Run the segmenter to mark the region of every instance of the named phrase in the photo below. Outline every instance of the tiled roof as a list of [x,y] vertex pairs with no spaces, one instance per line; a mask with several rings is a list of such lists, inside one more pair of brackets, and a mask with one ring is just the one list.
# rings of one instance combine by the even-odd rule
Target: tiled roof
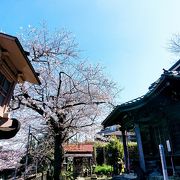
[[67,152],[93,152],[93,144],[67,144],[69,145],[64,145],[64,151]]
[[151,84],[150,88],[149,86],[149,91],[144,95],[135,99],[132,100],[116,106],[115,108],[107,117],[102,123],[103,126],[105,127],[114,125],[114,122],[117,118],[121,112],[127,112],[131,110],[136,109],[141,107],[145,104],[149,102],[150,100],[151,99],[157,95],[165,88],[169,85],[168,81],[166,80],[171,79],[176,79],[180,80],[180,60],[179,60],[168,70],[163,69],[164,71],[163,73],[158,80]]

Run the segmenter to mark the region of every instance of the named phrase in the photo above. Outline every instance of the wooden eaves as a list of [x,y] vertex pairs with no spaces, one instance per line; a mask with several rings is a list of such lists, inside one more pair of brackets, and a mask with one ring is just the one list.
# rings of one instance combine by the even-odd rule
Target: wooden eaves
[[[1,46],[0,48],[4,50],[6,52],[1,52],[3,53],[7,56],[18,72],[20,74],[22,81],[27,81],[34,84],[41,84],[37,74],[31,64],[27,56],[27,52],[23,50],[23,48],[20,43],[17,37],[16,37],[2,33],[0,33],[0,42]],[[21,83],[21,80],[20,81]]]

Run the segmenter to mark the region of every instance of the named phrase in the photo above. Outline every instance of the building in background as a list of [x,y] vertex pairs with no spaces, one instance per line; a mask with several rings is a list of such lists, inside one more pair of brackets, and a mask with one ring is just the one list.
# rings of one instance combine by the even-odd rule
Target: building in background
[[[111,126],[107,127],[104,129],[103,129],[100,131],[95,135],[95,139],[96,141],[109,142],[112,138],[113,136],[117,137],[122,143],[123,139],[122,132],[120,130],[120,126],[118,125],[114,125],[116,126]],[[126,140],[129,142],[136,142],[136,140],[135,133],[133,132],[127,132],[125,133],[126,137]]]

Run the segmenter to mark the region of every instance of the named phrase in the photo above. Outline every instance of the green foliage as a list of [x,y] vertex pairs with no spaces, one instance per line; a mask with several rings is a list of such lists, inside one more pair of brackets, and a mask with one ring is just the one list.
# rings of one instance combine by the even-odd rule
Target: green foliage
[[65,171],[63,172],[62,173],[62,179],[71,180],[73,180],[74,179],[73,174],[73,172],[69,171]]
[[128,146],[129,156],[130,159],[138,159],[139,155],[138,154],[138,150],[137,143],[135,142],[128,142]]
[[106,145],[106,158],[107,164],[112,165],[113,165],[118,162],[120,162],[123,158],[123,146],[121,142],[116,138],[118,137],[113,137],[111,141]]
[[95,148],[100,147],[105,147],[107,143],[99,142],[95,142],[94,145]]
[[[95,146],[96,151],[95,152],[96,161],[97,165],[101,165],[96,167],[103,167],[102,163],[103,164],[105,163],[114,167],[118,167],[119,172],[123,172],[124,168],[124,162],[123,164],[124,154],[123,146],[122,142],[118,141],[120,140],[116,138],[118,137],[113,137],[111,141],[109,143],[99,144],[101,143],[96,143]],[[138,159],[138,150],[137,143],[135,142],[128,142],[128,151],[130,160],[134,160]]]
[[105,157],[106,159],[105,154],[105,147],[97,147],[96,150],[96,161],[97,165],[103,165],[101,164],[105,163]]
[[103,165],[101,164],[105,163],[105,157],[106,159],[105,155],[106,155],[105,151],[105,147],[107,143],[101,143],[103,142],[99,143],[101,142],[96,142],[94,145],[95,150],[95,154],[96,160],[97,165]]
[[95,173],[99,175],[107,175],[111,174],[112,170],[112,167],[109,165],[105,165],[104,163],[102,166],[98,165],[95,167]]

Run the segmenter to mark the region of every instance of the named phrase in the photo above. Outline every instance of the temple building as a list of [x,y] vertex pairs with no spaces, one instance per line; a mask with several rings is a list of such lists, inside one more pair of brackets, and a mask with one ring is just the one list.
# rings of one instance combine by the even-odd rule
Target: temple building
[[64,152],[65,162],[67,165],[67,169],[71,171],[73,171],[73,174],[76,176],[74,177],[81,176],[90,176],[92,172],[91,166],[92,168],[92,163],[94,160],[94,154],[93,143],[80,143],[78,144],[70,144],[64,145]]
[[19,41],[16,37],[1,33],[0,34],[0,139],[8,139],[14,137],[18,131],[20,127],[20,123],[18,120],[13,118],[11,119],[8,118],[8,112],[7,114],[8,106],[10,101],[16,84],[18,83],[22,83],[26,81],[27,81],[34,84],[40,84],[40,81],[38,77],[27,56],[28,56],[29,53],[23,50],[23,48]]
[[163,145],[164,149],[165,157],[167,165],[167,169],[168,175],[178,174],[178,170],[180,173],[180,59],[168,70],[164,70],[164,71],[160,78],[156,81],[149,87],[149,91],[143,96],[128,102],[122,104],[117,106],[108,116],[102,123],[103,126],[106,127],[114,125],[120,125],[120,130],[122,131],[123,139],[124,154],[126,170],[128,171],[130,166],[128,156],[128,152],[126,139],[125,132],[135,131],[139,154],[139,165],[141,169],[144,173],[149,174],[158,169],[162,173],[161,166],[160,156],[159,149],[159,144]]

